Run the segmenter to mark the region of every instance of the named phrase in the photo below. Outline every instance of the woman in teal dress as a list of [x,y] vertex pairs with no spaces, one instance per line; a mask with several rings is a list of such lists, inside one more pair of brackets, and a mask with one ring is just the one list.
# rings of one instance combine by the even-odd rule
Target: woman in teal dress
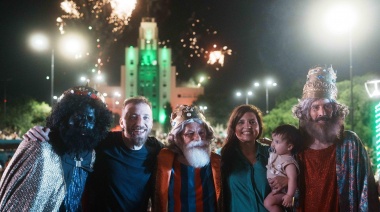
[[222,157],[222,179],[224,206],[225,211],[267,211],[264,206],[263,202],[265,198],[271,190],[266,177],[266,167],[269,154],[268,150],[269,146],[256,141],[262,136],[263,127],[261,111],[256,107],[252,105],[242,105],[237,107],[232,111],[227,128],[227,137],[221,153]]

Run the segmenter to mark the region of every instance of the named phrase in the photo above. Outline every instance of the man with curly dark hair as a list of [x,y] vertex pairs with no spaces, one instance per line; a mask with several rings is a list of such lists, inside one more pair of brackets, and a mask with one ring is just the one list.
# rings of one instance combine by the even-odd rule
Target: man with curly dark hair
[[[87,211],[148,211],[149,200],[153,199],[154,181],[154,176],[157,160],[157,156],[163,145],[156,138],[149,136],[153,126],[152,106],[148,99],[142,96],[137,96],[126,99],[123,104],[122,115],[119,121],[122,131],[109,132],[105,139],[103,139],[95,149],[97,156],[96,162],[94,165],[94,172],[90,174],[86,184],[83,204],[83,208]],[[36,126],[28,131],[24,136],[24,140],[39,140],[44,141],[48,140],[48,129],[44,129],[40,126]]]
[[88,173],[92,171],[92,167],[95,160],[95,153],[94,149],[102,139],[106,137],[111,124],[112,118],[111,113],[107,108],[102,95],[98,91],[86,86],[77,86],[69,89],[62,94],[57,103],[53,108],[51,115],[47,118],[46,127],[50,129],[49,138],[49,142],[31,142],[26,140],[22,141],[17,150],[9,165],[5,171],[0,183],[0,211],[81,211],[81,199]]

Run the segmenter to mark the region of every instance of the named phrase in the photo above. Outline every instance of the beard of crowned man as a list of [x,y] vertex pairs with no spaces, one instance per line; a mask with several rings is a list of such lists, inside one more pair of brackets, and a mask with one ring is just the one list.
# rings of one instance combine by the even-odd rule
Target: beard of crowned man
[[192,167],[199,168],[206,166],[210,161],[211,150],[210,146],[210,142],[202,140],[198,140],[200,141],[193,141],[188,144],[187,145],[183,143],[182,146],[182,151],[184,155],[184,156],[188,162]]
[[[314,120],[313,119],[307,120],[300,120],[300,128],[304,129],[307,133],[308,135],[313,137],[321,141],[335,141],[335,140],[340,138],[343,126],[343,119],[337,116],[330,117],[326,116],[321,116],[323,117],[319,117]],[[326,121],[322,123],[317,122],[321,120],[322,120]]]

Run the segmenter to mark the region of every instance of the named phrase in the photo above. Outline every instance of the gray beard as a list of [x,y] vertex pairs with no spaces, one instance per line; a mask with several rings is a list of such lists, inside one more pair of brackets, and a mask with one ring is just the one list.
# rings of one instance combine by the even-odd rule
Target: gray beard
[[211,150],[209,145],[203,146],[199,146],[199,144],[205,145],[203,144],[207,141],[200,141],[196,143],[192,142],[186,146],[184,143],[183,148],[183,154],[190,166],[197,168],[200,168],[205,166],[210,163],[210,158]]
[[335,142],[337,138],[338,139],[340,138],[341,132],[341,131],[343,124],[342,120],[336,117],[332,118],[324,124],[320,124],[317,122],[313,120],[301,121],[300,124],[300,128],[301,128],[306,131],[307,134],[311,137],[323,142]]

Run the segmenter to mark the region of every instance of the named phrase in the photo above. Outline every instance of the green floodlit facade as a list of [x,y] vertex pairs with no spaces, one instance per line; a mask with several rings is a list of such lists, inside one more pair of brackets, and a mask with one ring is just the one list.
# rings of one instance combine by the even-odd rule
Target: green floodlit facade
[[376,158],[377,166],[377,170],[380,170],[380,102],[376,102],[378,103],[375,103],[373,108],[374,112],[374,127],[373,129],[375,142],[376,148],[375,146],[376,152]]
[[153,118],[154,122],[164,123],[166,117],[164,107],[165,103],[170,103],[171,73],[171,49],[165,47],[159,48],[158,45],[158,29],[154,18],[147,17],[142,20],[139,31],[138,47],[130,47],[126,48],[125,57],[125,82],[125,88],[124,92],[127,98],[139,95],[147,97],[151,101],[152,105]]

